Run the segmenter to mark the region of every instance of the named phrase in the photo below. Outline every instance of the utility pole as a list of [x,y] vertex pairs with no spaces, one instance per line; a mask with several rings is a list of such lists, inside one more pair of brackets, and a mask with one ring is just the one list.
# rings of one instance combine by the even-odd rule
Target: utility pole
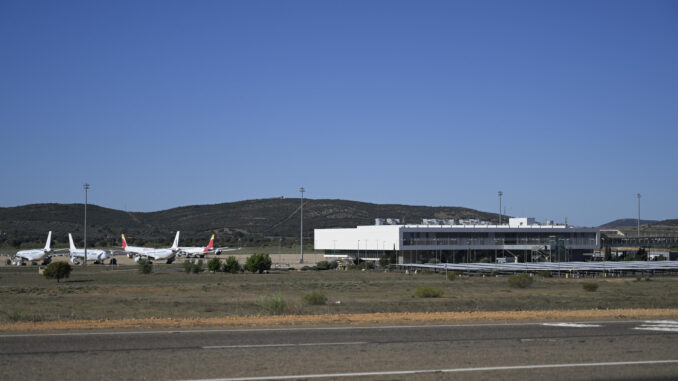
[[498,191],[499,203],[499,225],[501,225],[502,219],[502,197],[503,193],[502,191]]
[[88,191],[90,188],[90,184],[86,183],[82,185],[85,192],[85,204],[84,225],[84,251],[83,266],[87,267],[87,211],[88,195]]
[[306,191],[304,187],[303,186],[299,188],[299,190],[301,194],[301,208],[300,212],[301,216],[300,231],[300,259],[299,263],[303,263],[303,200],[304,192]]

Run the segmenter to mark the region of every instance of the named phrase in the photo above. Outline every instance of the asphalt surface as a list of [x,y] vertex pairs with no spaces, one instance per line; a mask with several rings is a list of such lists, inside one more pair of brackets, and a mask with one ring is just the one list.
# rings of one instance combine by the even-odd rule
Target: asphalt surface
[[678,380],[678,321],[615,321],[560,325],[536,323],[347,327],[197,330],[177,331],[89,332],[0,335],[0,380],[187,380],[267,377],[271,379],[359,379],[398,380],[403,379],[548,380]]

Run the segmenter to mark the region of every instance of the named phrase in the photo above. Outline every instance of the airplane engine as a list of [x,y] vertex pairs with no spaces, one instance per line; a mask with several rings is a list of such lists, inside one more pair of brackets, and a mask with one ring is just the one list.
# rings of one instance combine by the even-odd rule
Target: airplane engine
[[80,263],[80,261],[75,257],[71,257],[71,262],[76,265],[79,265]]

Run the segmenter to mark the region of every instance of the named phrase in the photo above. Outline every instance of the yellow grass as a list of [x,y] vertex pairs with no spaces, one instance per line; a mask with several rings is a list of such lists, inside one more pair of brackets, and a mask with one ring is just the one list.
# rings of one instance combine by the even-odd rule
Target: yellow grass
[[624,319],[669,318],[678,317],[678,308],[662,309],[559,310],[537,311],[454,312],[410,313],[333,314],[327,315],[242,316],[207,318],[159,318],[104,320],[79,320],[0,323],[0,332],[37,331],[55,331],[97,329],[126,329],[179,328],[183,329],[213,327],[244,327],[330,325],[404,324],[409,323],[459,323],[484,322],[541,321]]

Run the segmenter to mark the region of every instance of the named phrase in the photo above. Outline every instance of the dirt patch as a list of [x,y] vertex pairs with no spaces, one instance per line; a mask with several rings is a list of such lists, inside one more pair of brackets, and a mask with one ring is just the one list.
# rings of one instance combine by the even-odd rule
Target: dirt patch
[[611,310],[565,310],[529,311],[458,312],[404,313],[341,314],[323,315],[245,316],[206,318],[155,318],[108,320],[80,320],[0,323],[0,332],[68,331],[73,330],[106,329],[196,328],[215,327],[249,327],[282,326],[335,325],[403,324],[410,323],[459,323],[482,322],[543,321],[621,319],[678,318],[678,309],[615,309]]

